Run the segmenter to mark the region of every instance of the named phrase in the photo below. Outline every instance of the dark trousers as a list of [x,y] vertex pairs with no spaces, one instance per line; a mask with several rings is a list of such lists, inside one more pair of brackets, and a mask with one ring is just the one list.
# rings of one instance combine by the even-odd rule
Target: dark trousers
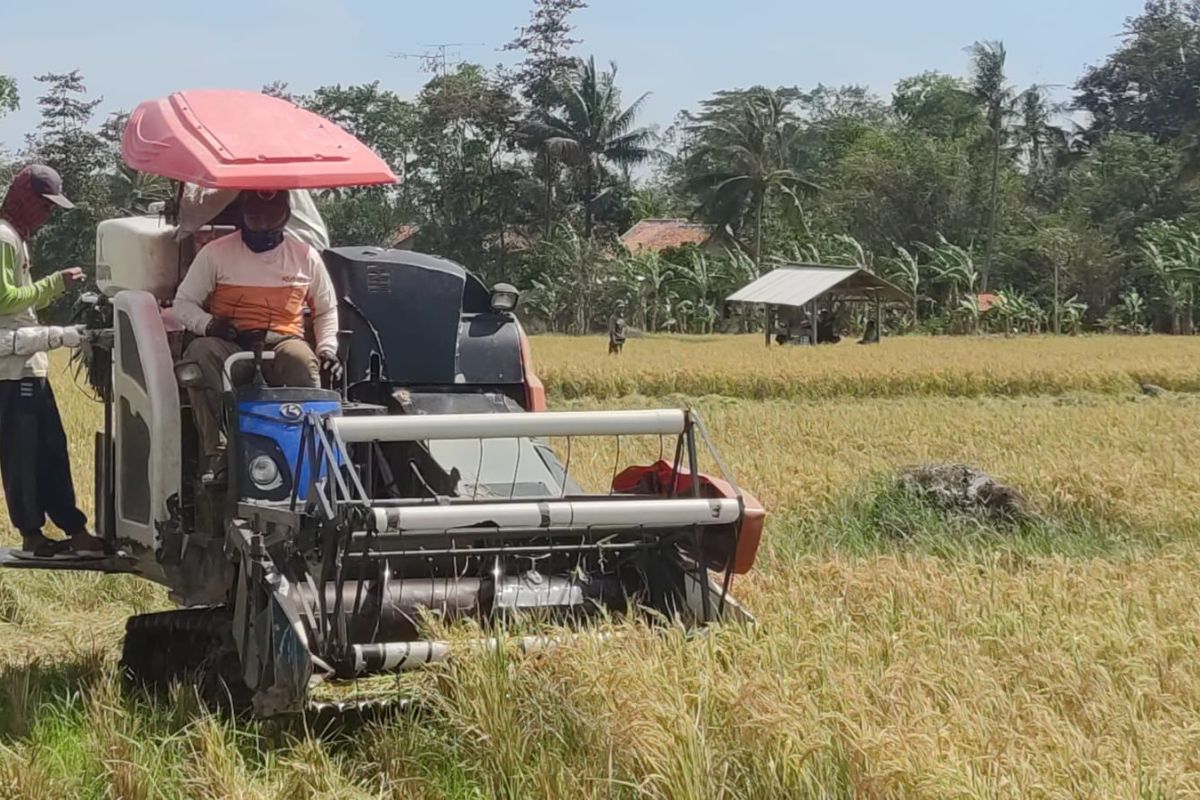
[[68,535],[86,531],[87,517],[77,507],[70,466],[66,435],[50,384],[44,377],[0,381],[0,474],[12,523],[23,535],[40,531],[47,517]]

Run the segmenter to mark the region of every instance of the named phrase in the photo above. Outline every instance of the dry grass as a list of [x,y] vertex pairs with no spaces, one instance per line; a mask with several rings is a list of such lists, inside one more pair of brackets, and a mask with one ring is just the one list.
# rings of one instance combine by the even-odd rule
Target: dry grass
[[540,374],[552,394],[567,398],[609,398],[632,394],[659,396],[676,393],[692,396],[715,394],[752,399],[802,399],[934,396],[967,397],[1037,395],[1081,391],[1117,393],[1135,390],[1142,381],[1181,391],[1200,391],[1200,340],[1193,337],[1090,337],[944,338],[910,337],[887,339],[879,346],[860,346],[852,342],[817,347],[763,347],[761,335],[702,337],[652,336],[628,341],[622,358],[605,358],[606,341],[600,337],[536,337],[533,350]]
[[[1143,399],[1130,375],[1180,389],[1200,380],[1199,342],[1157,339],[888,341],[881,348],[755,349],[752,338],[710,341],[634,340],[620,363],[605,358],[597,339],[536,339],[535,350],[552,385],[596,386],[615,368],[606,397],[623,386],[653,397],[573,401],[577,406],[687,403],[673,392],[690,386],[731,468],[773,511],[759,570],[734,586],[761,623],[754,629],[722,628],[703,638],[629,628],[607,645],[585,639],[538,660],[500,654],[461,662],[428,677],[420,697],[424,713],[331,739],[211,718],[182,690],[174,703],[151,703],[119,692],[111,668],[123,616],[164,603],[161,591],[127,579],[0,574],[0,727],[0,797],[690,798],[825,797],[1167,797],[1200,795],[1200,634],[1200,457],[1192,433],[1200,428],[1200,399],[1185,394]],[[964,460],[1024,488],[1043,515],[1040,522],[1007,527],[943,518],[888,491],[886,477],[895,466],[923,460]],[[95,413],[60,375],[57,386],[73,435],[77,473],[86,470]],[[607,444],[574,452],[572,469],[590,483],[603,484],[616,456]],[[798,396],[840,394],[836,401],[754,400],[799,385]],[[622,442],[622,461],[656,456],[658,443]]]

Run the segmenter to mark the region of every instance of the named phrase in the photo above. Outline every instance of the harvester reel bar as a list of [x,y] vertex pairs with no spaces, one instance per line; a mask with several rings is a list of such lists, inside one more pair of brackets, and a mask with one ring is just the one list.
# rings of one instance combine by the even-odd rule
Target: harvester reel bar
[[371,417],[333,417],[328,420],[329,426],[341,435],[341,442],[350,443],[373,441],[417,441],[546,437],[644,435],[682,435],[687,429],[687,412],[675,409],[641,411],[532,412],[517,414],[457,414]]
[[453,503],[445,505],[369,508],[368,531],[382,533],[403,533],[409,531],[447,531],[478,526],[557,529],[588,528],[596,526],[638,527],[668,529],[692,525],[729,525],[737,522],[741,514],[741,505],[735,498],[703,498],[696,496],[688,499],[597,499],[480,503]]

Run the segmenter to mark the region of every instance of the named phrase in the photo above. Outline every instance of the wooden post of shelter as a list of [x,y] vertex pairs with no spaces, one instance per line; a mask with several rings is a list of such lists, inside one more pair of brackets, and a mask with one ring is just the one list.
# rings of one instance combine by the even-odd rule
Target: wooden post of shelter
[[765,322],[765,330],[764,334],[765,342],[765,346],[769,348],[771,343],[771,336],[774,323],[774,306],[768,304],[766,305]]
[[818,329],[817,306],[817,298],[813,298],[811,302],[811,310],[810,314],[811,320],[811,340],[810,344],[814,346],[818,343]]

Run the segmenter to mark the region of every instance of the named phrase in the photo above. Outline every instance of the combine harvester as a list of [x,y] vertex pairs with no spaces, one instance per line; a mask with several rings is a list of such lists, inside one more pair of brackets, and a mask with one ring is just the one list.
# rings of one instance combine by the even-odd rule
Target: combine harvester
[[[696,414],[682,410],[548,412],[515,309],[518,293],[503,283],[491,290],[456,263],[419,253],[364,247],[330,249],[323,254],[340,299],[345,385],[320,389],[268,388],[258,379],[243,387],[212,387],[229,430],[229,487],[218,494],[202,484],[197,440],[185,390],[199,381],[197,365],[179,360],[187,339],[168,305],[191,257],[203,242],[234,229],[221,224],[224,204],[187,205],[199,190],[303,190],[395,183],[391,169],[364,145],[331,122],[280,99],[240,91],[186,91],[141,104],[123,134],[123,158],[130,168],[172,179],[178,192],[162,214],[104,221],[98,227],[97,276],[102,293],[85,298],[80,315],[92,333],[81,355],[90,382],[104,404],[104,427],[95,444],[97,527],[118,555],[38,559],[11,550],[0,554],[3,567],[132,573],[168,587],[179,610],[135,616],[127,622],[122,664],[130,678],[153,687],[195,679],[206,697],[271,717],[309,709],[309,690],[319,682],[400,671],[448,659],[452,645],[429,638],[424,619],[475,619],[491,638],[495,621],[530,612],[577,629],[598,615],[649,611],[649,617],[692,625],[748,617],[729,595],[730,580],[752,568],[762,529],[763,509],[728,477],[701,475],[699,459],[706,449],[724,472]],[[573,437],[659,437],[664,457],[652,465],[626,468],[603,493],[585,494],[568,473]],[[557,641],[551,634],[510,642],[530,651]],[[465,649],[506,646],[500,637],[475,641]],[[565,460],[552,451],[545,437],[563,437]],[[270,353],[239,353],[235,359],[269,359]]]

